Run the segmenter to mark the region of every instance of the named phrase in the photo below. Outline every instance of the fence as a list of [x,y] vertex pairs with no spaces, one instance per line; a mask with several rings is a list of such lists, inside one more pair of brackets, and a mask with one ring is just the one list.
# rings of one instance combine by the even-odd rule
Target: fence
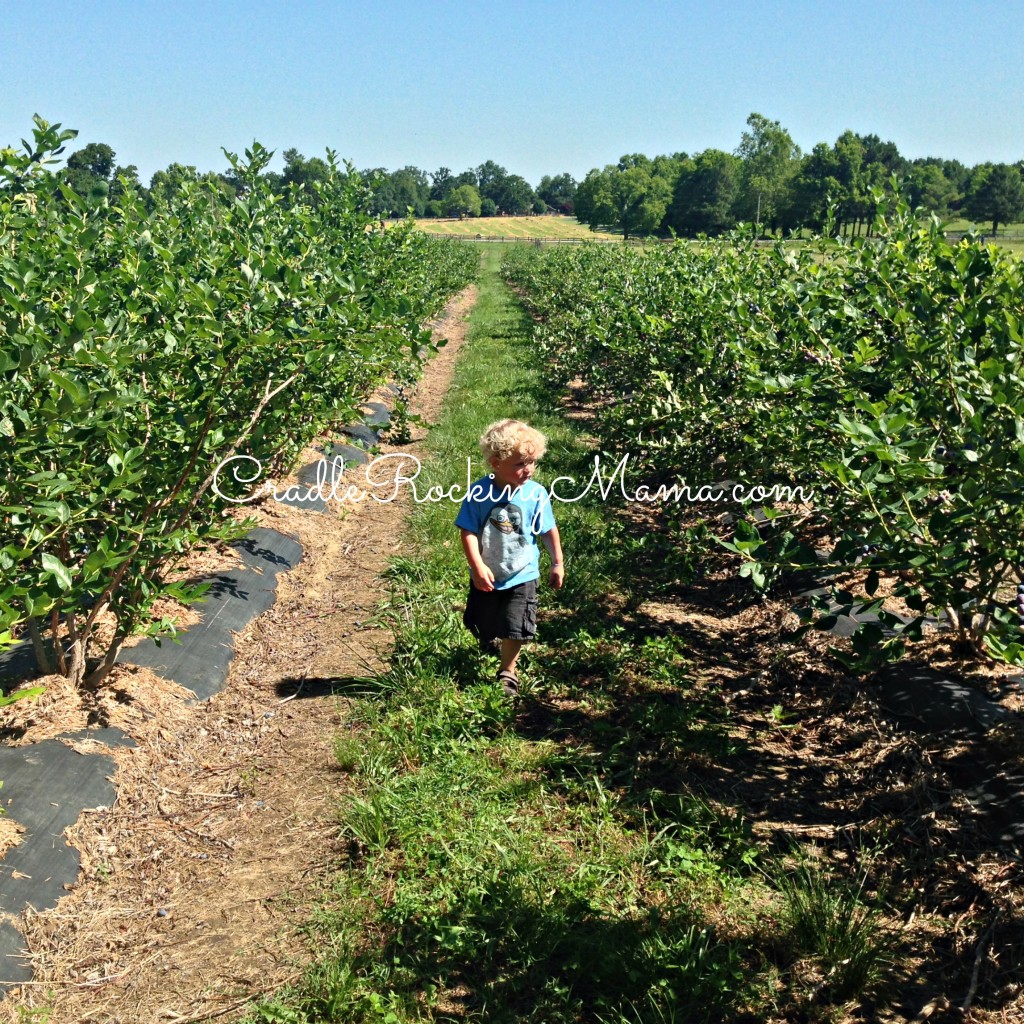
[[[1018,231],[1008,231],[1001,229],[994,235],[979,228],[972,234],[982,242],[992,242],[999,243],[1024,241],[1024,232]],[[958,230],[945,232],[945,238],[951,242],[956,242],[970,236],[971,232]]]
[[544,245],[553,244],[595,244],[635,245],[640,246],[655,242],[667,242],[672,240],[649,237],[623,239],[619,238],[569,237],[492,236],[451,234],[440,232],[423,232],[431,237],[452,239],[457,241],[476,242],[518,243]]
[[[627,240],[620,238],[583,237],[578,236],[564,237],[494,236],[478,234],[472,235],[464,235],[439,232],[423,232],[430,237],[452,239],[457,241],[472,242],[513,243],[544,245],[573,244],[606,244],[638,246],[663,243],[668,244],[672,242],[673,238],[660,238],[652,236],[632,237]],[[982,242],[1007,243],[1024,242],[1024,233],[1016,231],[1012,232],[1000,230],[996,236],[978,232],[974,235]],[[954,243],[970,235],[965,231],[953,231],[944,233],[947,240]],[[769,247],[775,245],[776,239],[756,239],[755,245]],[[681,239],[687,241],[695,241],[692,239]]]

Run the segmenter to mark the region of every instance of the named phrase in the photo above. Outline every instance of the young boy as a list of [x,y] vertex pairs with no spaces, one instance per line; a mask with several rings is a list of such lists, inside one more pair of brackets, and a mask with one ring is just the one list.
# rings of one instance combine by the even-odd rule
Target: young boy
[[553,559],[548,580],[557,590],[564,582],[564,567],[559,535],[546,489],[531,479],[536,464],[546,450],[546,437],[522,421],[507,419],[489,425],[480,439],[480,447],[493,472],[473,483],[456,519],[470,571],[471,584],[463,621],[488,653],[500,642],[498,680],[509,696],[518,692],[517,660],[524,643],[535,637],[539,564],[538,536]]

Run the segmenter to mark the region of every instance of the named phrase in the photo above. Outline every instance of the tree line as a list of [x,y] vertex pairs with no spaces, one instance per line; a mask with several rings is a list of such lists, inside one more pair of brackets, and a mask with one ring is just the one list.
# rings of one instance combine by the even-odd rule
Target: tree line
[[711,148],[692,155],[683,152],[651,158],[641,154],[625,155],[615,164],[591,170],[575,190],[575,217],[591,226],[618,229],[626,236],[666,233],[717,236],[745,222],[754,225],[758,233],[783,233],[806,228],[853,235],[870,232],[878,196],[899,188],[912,204],[942,217],[964,217],[992,226],[992,233],[1024,215],[1024,160],[1014,164],[982,163],[970,168],[956,160],[931,157],[910,160],[902,156],[894,142],[846,131],[832,144],[820,142],[804,155],[785,128],[761,114],[751,113],[737,149],[731,153]]
[[[491,160],[455,175],[447,166],[430,173],[412,165],[390,172],[385,168],[372,168],[356,172],[362,183],[368,187],[368,212],[381,218],[404,217],[410,209],[416,217],[448,217],[542,214],[550,211],[571,214],[577,183],[569,173],[544,177],[535,188],[524,179]],[[228,197],[238,194],[242,185],[233,171],[200,173],[195,166],[173,163],[153,175],[148,186],[142,185],[136,165],[118,166],[115,151],[105,143],[91,143],[68,156],[62,174],[64,182],[79,195],[97,200],[117,200],[129,189],[142,196],[151,208],[172,201],[186,182],[206,181]],[[305,186],[308,193],[335,173],[328,160],[318,157],[307,158],[293,147],[283,152],[284,166],[280,172],[266,171],[263,175],[277,191],[285,193],[293,186]]]
[[[711,148],[693,154],[625,155],[616,163],[593,169],[579,183],[568,173],[544,176],[536,186],[491,160],[457,174],[444,165],[432,173],[411,165],[392,171],[378,167],[357,172],[368,188],[369,213],[381,218],[404,217],[410,209],[417,218],[541,214],[551,212],[572,215],[587,226],[621,231],[625,237],[650,234],[719,235],[747,222],[761,235],[808,229],[854,235],[870,232],[878,194],[900,189],[910,202],[943,218],[965,217],[993,231],[1024,216],[1024,159],[1014,164],[984,162],[969,168],[956,159],[903,157],[895,143],[845,130],[832,145],[823,141],[804,154],[781,123],[752,112],[734,152]],[[237,194],[241,185],[232,171],[200,173],[194,166],[172,163],[143,186],[134,165],[118,166],[111,146],[93,142],[68,157],[63,173],[66,183],[80,195],[115,199],[129,186],[153,206],[171,201],[186,181],[209,180],[227,196]],[[264,174],[279,191],[326,181],[331,170],[327,159],[306,156],[293,148],[284,151],[284,169]]]

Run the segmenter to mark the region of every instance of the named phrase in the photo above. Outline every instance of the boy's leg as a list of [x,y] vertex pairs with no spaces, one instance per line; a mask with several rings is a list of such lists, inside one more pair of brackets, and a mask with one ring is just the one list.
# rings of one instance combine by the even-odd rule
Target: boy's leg
[[516,669],[518,659],[523,646],[535,635],[537,599],[537,581],[533,580],[517,586],[510,594],[510,602],[506,612],[505,624],[507,628],[503,632],[500,647],[500,657],[499,678],[507,692],[514,693],[518,691],[518,677]]
[[500,661],[499,672],[508,672],[515,676],[516,674],[516,665],[520,652],[526,641],[518,639],[505,638],[501,640],[500,653]]
[[529,581],[508,590],[484,592],[471,587],[463,620],[465,625],[478,639],[484,652],[493,651],[492,643],[498,643],[499,667],[499,681],[508,694],[513,695],[518,692],[517,662],[522,648],[535,635],[537,581]]
[[498,680],[507,696],[513,697],[519,694],[519,682],[516,670],[516,665],[519,654],[526,641],[521,639],[503,638],[500,643],[500,663],[498,675]]

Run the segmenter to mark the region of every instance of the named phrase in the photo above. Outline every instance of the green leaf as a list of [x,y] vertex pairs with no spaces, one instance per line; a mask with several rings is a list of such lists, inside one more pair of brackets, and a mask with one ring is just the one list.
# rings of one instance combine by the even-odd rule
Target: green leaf
[[88,392],[66,375],[51,369],[50,374],[50,379],[59,385],[71,399],[75,405],[82,405],[88,400]]
[[70,590],[73,585],[72,579],[68,570],[61,561],[54,556],[48,553],[42,553],[41,560],[43,569],[53,575],[61,590],[66,591]]

